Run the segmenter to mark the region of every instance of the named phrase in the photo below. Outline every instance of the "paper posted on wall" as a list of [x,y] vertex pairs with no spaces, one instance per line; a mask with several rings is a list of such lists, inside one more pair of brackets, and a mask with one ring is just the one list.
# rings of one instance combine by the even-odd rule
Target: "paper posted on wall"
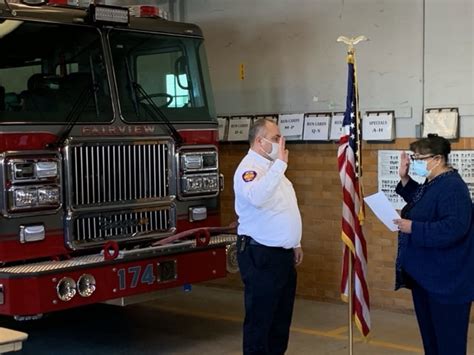
[[372,195],[365,197],[364,200],[374,213],[381,222],[391,231],[398,231],[398,226],[393,223],[393,219],[400,219],[399,215],[383,192],[380,191]]
[[424,116],[423,129],[423,137],[427,137],[429,133],[435,133],[447,139],[454,139],[458,137],[458,127],[459,115],[457,109],[448,109],[444,110],[437,110],[427,111]]

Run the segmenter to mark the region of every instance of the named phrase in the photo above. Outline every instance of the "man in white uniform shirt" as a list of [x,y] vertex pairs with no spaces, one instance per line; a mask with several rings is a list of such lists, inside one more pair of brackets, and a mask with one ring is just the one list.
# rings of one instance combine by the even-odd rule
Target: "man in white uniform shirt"
[[243,330],[243,349],[245,355],[256,354],[266,354],[279,355],[284,354],[287,348],[296,288],[296,266],[302,262],[303,254],[300,243],[302,231],[302,223],[295,192],[291,183],[284,174],[287,168],[288,158],[288,151],[285,147],[285,142],[277,125],[272,120],[260,119],[250,128],[249,137],[250,149],[239,165],[234,176],[235,210],[238,216],[238,261],[242,280],[245,286],[245,308],[246,312]]

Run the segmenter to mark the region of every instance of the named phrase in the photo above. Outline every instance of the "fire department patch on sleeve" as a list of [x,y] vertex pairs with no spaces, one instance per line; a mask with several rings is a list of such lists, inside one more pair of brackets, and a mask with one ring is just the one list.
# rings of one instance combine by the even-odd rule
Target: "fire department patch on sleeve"
[[257,175],[256,171],[247,171],[243,173],[242,177],[245,182],[250,182],[254,180]]

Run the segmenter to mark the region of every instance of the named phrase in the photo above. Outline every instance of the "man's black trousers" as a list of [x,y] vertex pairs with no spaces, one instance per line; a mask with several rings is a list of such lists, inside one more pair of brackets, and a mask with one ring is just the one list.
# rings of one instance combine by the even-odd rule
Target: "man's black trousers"
[[245,308],[246,314],[243,329],[243,351],[245,355],[267,354],[276,355],[283,355],[287,348],[296,288],[296,273],[293,249],[276,248],[259,245],[253,245],[247,242],[241,247],[242,243],[238,243],[238,261],[241,275],[245,288]]

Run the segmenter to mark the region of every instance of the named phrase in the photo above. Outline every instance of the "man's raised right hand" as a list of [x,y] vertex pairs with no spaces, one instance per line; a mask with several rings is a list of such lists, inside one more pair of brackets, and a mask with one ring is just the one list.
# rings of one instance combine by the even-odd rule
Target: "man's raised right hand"
[[279,147],[278,158],[286,163],[288,163],[288,158],[289,152],[285,145],[285,138],[281,136],[279,139]]

